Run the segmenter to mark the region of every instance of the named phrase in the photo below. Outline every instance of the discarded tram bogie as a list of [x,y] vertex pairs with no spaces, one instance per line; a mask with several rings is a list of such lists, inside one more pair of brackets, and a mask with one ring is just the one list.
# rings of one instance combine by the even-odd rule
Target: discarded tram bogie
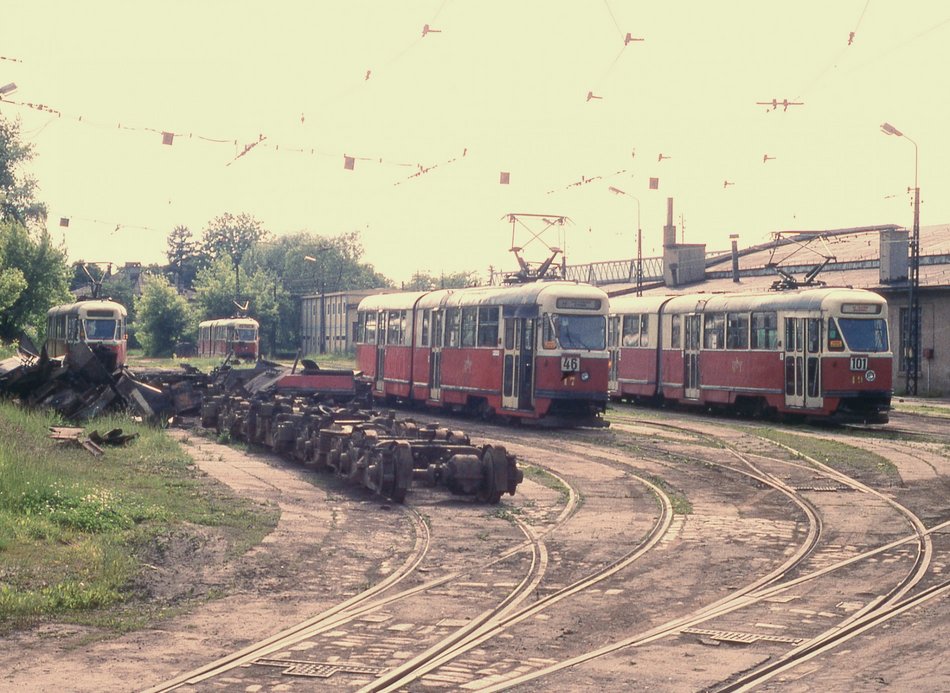
[[[318,383],[305,395],[297,383],[274,377],[271,384],[249,396],[245,393],[219,394],[205,397],[201,412],[201,424],[231,438],[266,447],[284,456],[317,470],[325,470],[363,486],[394,502],[402,502],[413,483],[445,488],[454,495],[472,496],[480,502],[497,503],[505,492],[513,496],[523,477],[514,457],[499,445],[475,446],[464,432],[408,419],[398,419],[392,411],[384,413],[358,407],[359,396],[344,406],[324,399]],[[292,392],[281,387],[293,383]],[[252,381],[246,385],[253,391]]]

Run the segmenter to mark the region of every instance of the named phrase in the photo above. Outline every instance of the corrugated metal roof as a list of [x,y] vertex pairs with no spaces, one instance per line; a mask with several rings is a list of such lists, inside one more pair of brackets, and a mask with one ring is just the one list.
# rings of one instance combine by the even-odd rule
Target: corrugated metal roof
[[[827,285],[871,289],[883,293],[907,290],[907,280],[884,284],[880,280],[880,230],[870,230],[801,234],[796,237],[798,243],[773,243],[739,256],[740,281],[733,282],[731,253],[722,253],[722,261],[708,267],[706,281],[673,288],[662,286],[643,290],[643,294],[662,294],[738,292],[768,290],[781,276],[770,265],[775,264],[799,278],[812,267],[820,265],[828,255],[834,258],[816,278]],[[920,227],[920,289],[950,287],[950,224]],[[610,295],[635,291],[635,283],[624,282],[602,286]]]

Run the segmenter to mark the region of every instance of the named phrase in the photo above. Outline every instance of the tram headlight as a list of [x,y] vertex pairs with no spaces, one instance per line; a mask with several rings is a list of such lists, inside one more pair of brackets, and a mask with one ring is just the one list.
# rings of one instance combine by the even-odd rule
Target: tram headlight
[[580,374],[581,381],[585,382],[589,380],[590,376],[589,372],[585,371]]

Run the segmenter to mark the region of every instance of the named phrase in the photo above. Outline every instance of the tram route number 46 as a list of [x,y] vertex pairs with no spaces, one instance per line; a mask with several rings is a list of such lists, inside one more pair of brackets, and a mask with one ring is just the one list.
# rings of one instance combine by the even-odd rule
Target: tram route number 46
[[580,370],[580,362],[581,360],[579,356],[562,356],[561,361],[561,368],[562,372],[575,372]]
[[866,371],[868,367],[868,358],[865,356],[852,356],[850,360],[850,371]]

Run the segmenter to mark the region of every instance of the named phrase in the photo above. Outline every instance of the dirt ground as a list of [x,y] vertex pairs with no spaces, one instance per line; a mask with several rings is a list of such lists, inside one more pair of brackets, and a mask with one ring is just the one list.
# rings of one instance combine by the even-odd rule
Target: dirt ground
[[187,596],[199,599],[227,592],[227,597],[205,600],[195,609],[161,622],[155,627],[116,637],[91,628],[54,624],[6,637],[0,656],[0,689],[40,691],[128,691],[145,689],[281,630],[337,602],[339,595],[327,590],[321,550],[333,526],[339,526],[341,515],[359,513],[357,501],[327,492],[305,480],[306,472],[281,463],[269,464],[268,457],[247,453],[175,430],[200,468],[242,495],[280,507],[278,528],[238,562],[224,562],[225,547],[216,542],[176,542],[173,537],[163,549],[169,569],[156,568],[149,582],[156,598],[171,600]]
[[[0,652],[0,690],[61,691],[142,691],[278,632],[324,610],[373,583],[411,544],[411,531],[393,508],[393,523],[379,523],[380,513],[390,508],[368,493],[331,481],[322,489],[307,479],[312,473],[267,456],[226,447],[186,431],[175,432],[202,470],[247,497],[279,507],[280,517],[276,530],[238,561],[227,561],[226,546],[209,535],[203,540],[171,538],[160,549],[165,564],[157,563],[144,581],[156,600],[172,603],[184,600],[188,608],[150,628],[119,636],[91,628],[51,624],[7,637]],[[764,690],[871,690],[944,689],[950,675],[943,656],[946,606],[938,602],[893,622],[907,631],[897,648],[885,627],[822,661],[765,686]],[[529,685],[528,690],[568,689],[639,690],[664,689],[659,673],[666,672],[668,651],[657,648],[655,662],[650,651],[625,652]],[[894,492],[932,523],[945,518],[950,463],[944,450],[916,445],[867,445],[895,460],[906,486]],[[723,659],[737,671],[769,657],[754,648],[741,649],[701,639],[682,650],[697,673]],[[550,630],[562,617],[573,642],[595,647],[604,642],[613,614],[598,626],[593,611],[586,620],[555,612],[543,626]],[[695,512],[674,534],[673,543],[687,541],[708,522],[732,512],[728,506],[705,508],[694,491]],[[594,511],[598,503],[615,504],[618,472],[603,469],[603,485],[586,488],[585,510]],[[679,570],[687,571],[684,554],[661,571],[668,587],[690,583]],[[763,529],[758,522],[751,532],[765,541],[779,541],[774,523]],[[543,449],[513,445],[521,460],[553,454]],[[578,525],[578,552],[591,552],[591,533]],[[519,502],[525,512],[540,509],[540,498],[531,498],[528,487]],[[908,666],[919,655],[932,663],[930,669]],[[552,547],[567,552],[569,533]],[[594,482],[587,468],[575,472]],[[943,570],[950,570],[944,553],[939,562]],[[601,541],[600,548],[613,546],[613,541]],[[718,570],[719,579],[727,579],[726,570]],[[588,462],[577,453],[577,466]]]

